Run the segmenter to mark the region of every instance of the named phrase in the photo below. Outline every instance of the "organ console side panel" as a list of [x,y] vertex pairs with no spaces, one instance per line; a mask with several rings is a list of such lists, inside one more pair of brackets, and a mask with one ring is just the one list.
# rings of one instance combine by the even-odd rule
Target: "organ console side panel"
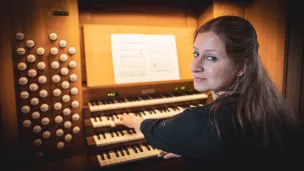
[[12,30],[10,35],[12,45],[11,50],[13,54],[13,65],[17,107],[17,112],[20,142],[19,143],[24,159],[32,160],[39,159],[60,159],[58,158],[82,154],[84,145],[83,136],[82,106],[81,75],[81,66],[79,40],[78,5],[76,0],[53,1],[53,0],[42,1],[36,0],[27,1],[17,0],[10,1],[12,22],[11,25]]
[[[286,29],[286,1],[282,0],[272,0],[266,1],[260,0],[256,0],[253,5],[249,6],[246,10],[246,18],[251,21],[257,32],[260,45],[259,51],[261,60],[270,77],[274,82],[276,86],[282,95],[283,91],[284,64]],[[267,11],[267,13],[263,12]]]
[[0,11],[0,23],[5,23],[0,26],[0,35],[1,33],[0,42],[1,47],[0,50],[0,60],[1,58],[0,67],[0,81],[1,79],[0,97],[2,125],[2,139],[1,140],[3,144],[3,149],[0,154],[4,159],[3,163],[5,164],[7,159],[7,161],[16,161],[19,156],[19,152],[18,143],[19,141],[18,136],[18,132],[16,108],[16,103],[14,87],[13,63],[12,56],[10,34],[11,36],[11,28],[10,23],[11,25],[9,6],[9,0],[5,0],[1,2]]

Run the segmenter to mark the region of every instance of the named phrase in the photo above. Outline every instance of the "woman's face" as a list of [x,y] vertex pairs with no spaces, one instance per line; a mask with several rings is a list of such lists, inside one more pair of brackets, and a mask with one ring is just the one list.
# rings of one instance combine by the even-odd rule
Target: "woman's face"
[[217,92],[223,91],[229,89],[232,85],[238,73],[238,68],[233,64],[231,60],[226,53],[225,46],[222,42],[217,35],[211,32],[206,32],[198,34],[195,40],[193,49],[194,51],[193,55],[193,59],[191,63],[191,71],[193,76],[194,86],[198,91],[219,91]]

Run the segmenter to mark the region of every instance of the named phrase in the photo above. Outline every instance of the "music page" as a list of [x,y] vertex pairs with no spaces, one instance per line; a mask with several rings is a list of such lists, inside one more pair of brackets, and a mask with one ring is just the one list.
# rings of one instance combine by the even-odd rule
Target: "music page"
[[112,34],[111,39],[112,53],[114,73],[114,80],[116,84],[142,82],[162,81],[167,80],[179,80],[180,78],[178,63],[178,58],[177,54],[175,36],[173,35],[164,35],[132,34]]

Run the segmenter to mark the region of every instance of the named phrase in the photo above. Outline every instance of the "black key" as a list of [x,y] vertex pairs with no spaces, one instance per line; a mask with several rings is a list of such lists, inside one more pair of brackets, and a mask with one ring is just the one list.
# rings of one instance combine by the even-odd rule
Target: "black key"
[[[97,136],[97,139],[100,140],[100,136]],[[101,134],[100,133],[100,135],[101,135]]]
[[106,138],[106,137],[104,133],[101,133],[101,135],[102,135],[105,140]]
[[132,145],[131,147],[134,151],[135,153],[139,153],[138,152],[135,146]]
[[123,149],[125,150],[127,155],[130,155],[130,153],[127,148],[124,147]]
[[141,146],[137,144],[136,147],[140,150],[138,151],[143,152],[143,149],[140,147]]
[[119,156],[117,149],[115,149],[114,152],[116,156],[116,157],[120,157]]
[[114,136],[113,132],[110,132],[111,136],[114,137]]
[[123,149],[119,150],[118,151],[120,152],[121,156],[125,156],[124,151],[123,153]]
[[146,148],[150,151],[151,150],[149,146],[146,144],[144,144]]
[[132,135],[132,133],[129,129],[125,130],[131,135]]
[[124,135],[124,134],[122,130],[118,130],[119,132],[119,134],[120,132],[123,137]]
[[105,152],[107,158],[110,159],[111,159],[111,158],[108,152]]
[[103,153],[100,154],[102,160],[105,160]]

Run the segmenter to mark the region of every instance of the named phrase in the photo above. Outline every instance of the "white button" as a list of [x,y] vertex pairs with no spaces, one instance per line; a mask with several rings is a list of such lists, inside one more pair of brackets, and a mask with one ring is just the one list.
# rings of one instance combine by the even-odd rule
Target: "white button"
[[53,55],[57,55],[59,51],[58,48],[54,47],[53,46],[50,50],[50,53]]
[[18,69],[23,71],[24,70],[28,67],[27,66],[25,63],[22,62],[18,64]]
[[72,107],[75,108],[79,107],[79,102],[76,100],[74,100],[71,104]]
[[26,45],[29,49],[30,48],[34,47],[35,44],[33,40],[28,40],[26,41]]
[[36,83],[32,83],[32,85],[31,83],[29,87],[30,91],[37,91],[38,89],[38,85]]
[[70,90],[70,91],[72,95],[77,95],[78,93],[78,88],[74,87]]
[[41,124],[44,125],[48,125],[50,122],[49,118],[45,117],[43,119],[42,117]]
[[67,75],[69,73],[69,69],[65,67],[63,67],[60,72],[61,72],[62,75]]
[[60,102],[56,102],[54,105],[54,109],[56,110],[60,110],[62,108],[62,104]]
[[60,124],[63,120],[62,116],[56,116],[55,119],[55,123],[59,124],[59,122]]
[[68,48],[68,52],[71,56],[72,55],[76,54],[76,48],[75,47],[72,47]]
[[67,134],[67,136],[66,134],[64,138],[66,142],[70,142],[72,139],[72,135],[71,134]]
[[44,62],[39,62],[37,65],[38,69],[41,70],[45,69],[46,65]]
[[71,114],[71,110],[68,108],[66,108],[63,110],[63,114],[66,116]]
[[73,121],[78,121],[80,119],[80,115],[76,113],[72,115],[72,117]]
[[27,51],[23,48],[17,48],[16,53],[19,55],[24,55],[26,52]]
[[40,113],[36,111],[32,113],[32,117],[33,119],[37,119],[40,118]]
[[59,137],[63,135],[64,133],[65,132],[61,129],[57,129],[59,130],[56,130],[56,135]]
[[67,46],[67,41],[65,40],[60,40],[59,43],[59,47],[64,48]]
[[58,37],[56,33],[50,33],[49,35],[49,39],[53,41],[57,40]]
[[31,105],[35,106],[39,104],[39,99],[37,98],[32,98],[30,101]]
[[64,89],[68,89],[70,85],[68,81],[63,81],[61,87]]
[[72,124],[70,121],[66,121],[64,124],[64,127],[68,129],[69,128],[73,125]]
[[24,91],[20,93],[20,97],[23,99],[27,99],[29,97],[29,93],[26,91]]
[[42,140],[40,139],[36,139],[34,142],[35,147],[36,146],[40,146],[42,144]]
[[47,79],[47,77],[42,75],[43,76],[39,76],[38,80],[39,84],[40,82],[41,84],[46,83]]
[[45,49],[42,47],[40,47],[36,49],[36,53],[39,55],[44,55],[45,53]]
[[62,101],[65,102],[69,102],[70,100],[70,96],[69,95],[65,95],[62,97]]
[[41,127],[38,125],[37,125],[33,127],[33,132],[35,133],[39,133],[41,131]]
[[58,142],[57,144],[57,148],[60,149],[64,148],[64,143],[62,142]]
[[35,77],[37,75],[37,71],[34,69],[30,69],[28,72],[28,76],[31,77]]
[[39,93],[40,97],[44,97],[42,98],[47,97],[48,93],[46,90],[41,90]]
[[49,107],[49,105],[47,104],[42,104],[40,108],[41,110],[41,111],[45,112],[48,111]]
[[28,83],[28,79],[26,77],[23,77],[19,78],[19,84],[22,85],[26,85]]
[[76,81],[77,79],[77,75],[75,74],[71,74],[70,77],[70,81]]
[[48,131],[44,131],[46,132],[43,132],[42,136],[44,137],[42,138],[48,139],[51,135],[52,134]]
[[16,40],[23,40],[24,38],[24,34],[20,32],[17,32],[15,36]]
[[70,61],[69,63],[69,67],[72,68],[76,68],[77,64],[75,61]]
[[65,54],[61,54],[60,57],[60,61],[64,62],[68,60],[68,56]]
[[43,157],[43,153],[41,152],[37,152],[39,153],[36,153],[35,157],[38,158],[42,158]]
[[30,107],[28,105],[24,105],[24,107],[23,105],[21,109],[22,113],[28,113],[30,111]]
[[73,133],[76,134],[80,132],[80,128],[77,126],[76,125],[73,129]]
[[55,83],[61,82],[60,81],[61,79],[59,75],[55,75],[52,77],[52,81]]
[[54,89],[53,91],[53,95],[56,96],[60,96],[61,94],[61,90],[59,89]]
[[30,62],[34,62],[36,59],[37,58],[33,55],[31,54],[27,56],[27,61]]
[[51,67],[54,69],[58,69],[60,65],[59,62],[55,61],[54,60],[51,64]]
[[24,120],[23,122],[23,126],[26,127],[30,127],[31,125],[31,121],[29,120]]

